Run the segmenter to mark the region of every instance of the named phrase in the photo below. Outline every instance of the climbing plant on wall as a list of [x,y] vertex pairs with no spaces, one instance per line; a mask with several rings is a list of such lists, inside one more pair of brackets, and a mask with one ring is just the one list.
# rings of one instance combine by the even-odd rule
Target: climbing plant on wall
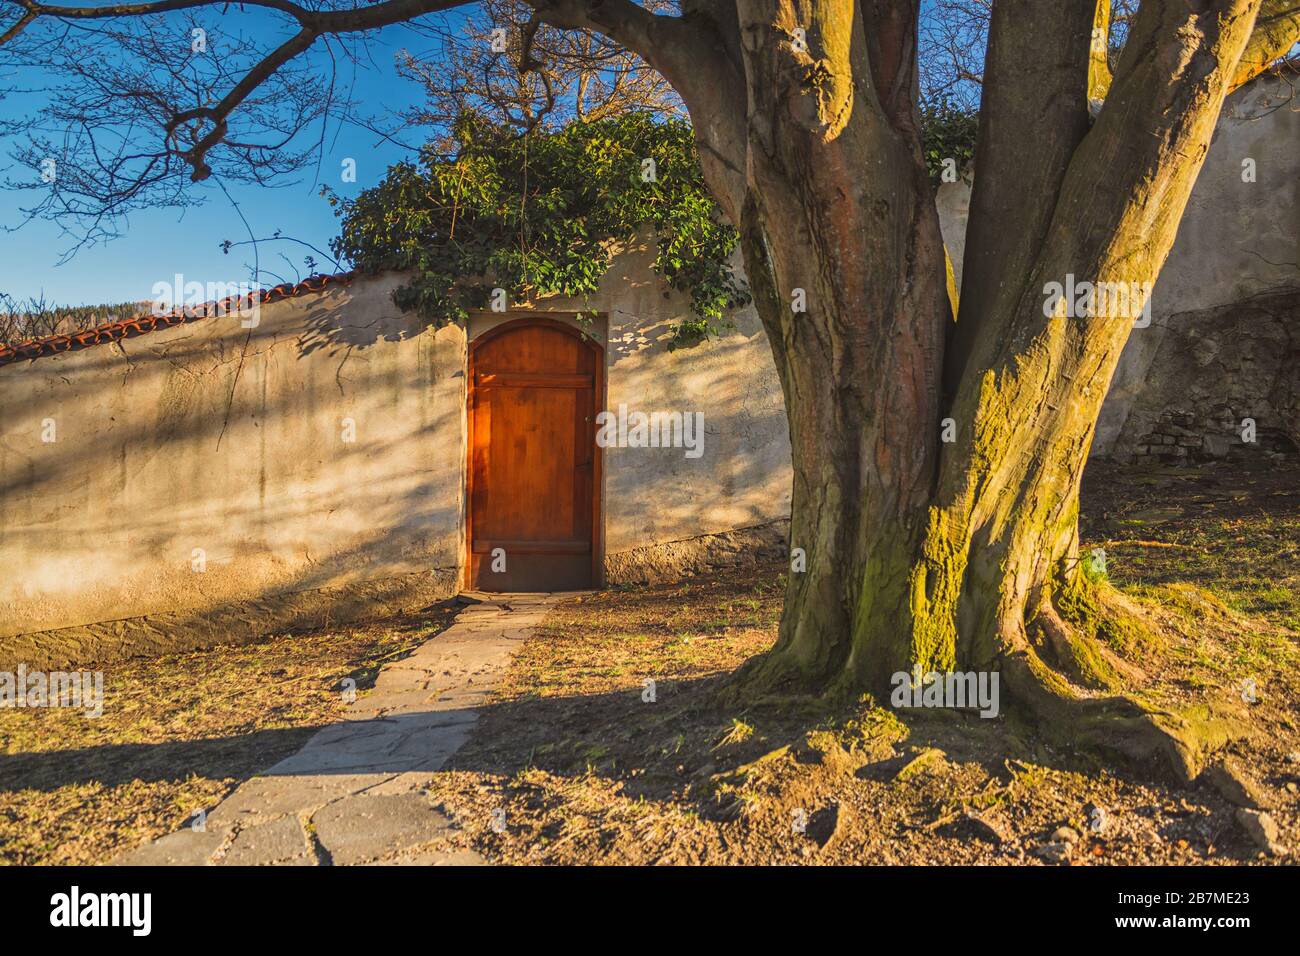
[[[580,298],[593,294],[609,266],[616,242],[629,240],[640,227],[652,227],[657,240],[654,268],[671,286],[690,294],[694,314],[676,325],[670,346],[692,345],[725,327],[725,311],[749,302],[748,292],[728,263],[738,239],[704,186],[689,122],[633,112],[615,118],[526,133],[466,113],[454,127],[451,154],[427,145],[417,162],[394,164],[380,184],[347,201],[326,188],[324,193],[342,220],[341,234],[333,243],[334,253],[367,273],[387,269],[409,271],[411,279],[394,293],[397,304],[436,323],[463,321],[469,309],[487,308],[493,288],[503,288],[511,301],[553,293]],[[925,157],[936,185],[946,157],[965,170],[973,152],[976,118],[944,104],[923,113]]]
[[456,124],[451,156],[426,146],[417,162],[393,165],[381,183],[349,201],[325,191],[343,223],[333,251],[363,271],[408,270],[412,278],[394,293],[396,304],[437,323],[463,321],[469,309],[488,308],[493,288],[505,289],[510,302],[551,293],[582,298],[595,292],[619,241],[629,241],[640,227],[651,227],[657,239],[654,268],[671,286],[690,294],[694,315],[675,330],[674,345],[689,344],[717,331],[727,310],[748,302],[748,293],[728,262],[739,238],[704,187],[689,123],[633,113],[612,119],[523,134],[467,114]]

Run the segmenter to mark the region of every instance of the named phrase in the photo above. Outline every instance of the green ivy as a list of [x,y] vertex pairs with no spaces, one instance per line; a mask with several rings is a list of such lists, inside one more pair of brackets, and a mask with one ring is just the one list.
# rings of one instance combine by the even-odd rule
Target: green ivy
[[711,336],[720,334],[723,330],[708,318],[700,317],[693,317],[677,323],[674,328],[667,347],[670,352],[680,348],[685,348],[695,345]]
[[[465,320],[469,310],[487,308],[492,287],[504,287],[513,299],[558,294],[582,299],[591,296],[610,267],[613,241],[630,241],[640,227],[652,226],[658,241],[654,268],[672,287],[690,294],[694,315],[674,326],[668,348],[689,347],[730,327],[726,312],[749,302],[749,295],[728,263],[739,239],[704,186],[689,122],[631,113],[621,117],[525,134],[468,114],[456,124],[450,156],[425,146],[417,162],[393,165],[382,182],[349,201],[322,190],[343,222],[332,251],[365,273],[391,269],[411,273],[411,280],[393,293],[396,303],[436,324]],[[922,107],[923,147],[932,182],[937,186],[948,158],[965,175],[973,159],[979,117],[942,101]],[[645,160],[654,160],[654,178],[646,178]]]
[[941,182],[945,159],[954,159],[956,170],[963,179],[967,176],[974,158],[978,129],[978,113],[965,111],[943,99],[921,106],[922,141],[923,151],[932,184],[937,188]]
[[554,294],[582,298],[592,295],[611,264],[613,241],[630,241],[640,227],[651,226],[657,238],[656,271],[674,288],[689,293],[695,315],[674,332],[671,346],[685,345],[718,332],[727,310],[746,304],[750,297],[727,261],[739,240],[703,184],[690,125],[680,120],[662,121],[634,112],[618,118],[525,134],[467,115],[455,126],[452,156],[426,146],[417,163],[395,164],[381,183],[349,201],[323,190],[343,223],[332,250],[364,273],[390,269],[411,272],[411,280],[394,293],[394,302],[436,324],[465,320],[468,310],[487,308],[493,286],[506,289],[512,300]]

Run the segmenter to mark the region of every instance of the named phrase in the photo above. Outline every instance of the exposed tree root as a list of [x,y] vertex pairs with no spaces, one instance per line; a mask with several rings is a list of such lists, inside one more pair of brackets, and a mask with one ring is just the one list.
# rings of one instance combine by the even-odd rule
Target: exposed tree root
[[1149,677],[1139,668],[1125,661],[1113,652],[1100,640],[1064,620],[1052,605],[1048,604],[1039,610],[1030,633],[1039,655],[1061,672],[1071,681],[1086,688],[1113,691],[1145,685]]
[[[1190,783],[1204,770],[1214,753],[1249,731],[1242,710],[1223,703],[1172,709],[1143,699],[1136,694],[1151,681],[1149,675],[1111,648],[1138,653],[1158,645],[1160,639],[1139,607],[1105,584],[1080,578],[1054,581],[1052,597],[1043,600],[1026,622],[1024,614],[1011,615],[999,625],[997,662],[1007,709],[1019,709],[1046,735],[1081,749],[1112,753],[1138,763],[1162,758],[1178,779]],[[821,709],[857,699],[866,690],[879,695],[883,688],[863,686],[862,676],[833,661],[804,662],[780,643],[769,653],[750,660],[719,687],[713,701],[720,707],[779,708],[786,712]]]
[[[1083,608],[1088,612],[1081,626],[1063,617],[1053,602],[1044,602],[1027,629],[1012,628],[1004,635],[1001,665],[1003,683],[1012,699],[1033,714],[1044,731],[1080,747],[1113,752],[1138,762],[1162,755],[1178,779],[1189,783],[1200,774],[1213,754],[1231,741],[1249,733],[1241,711],[1222,703],[1175,709],[1158,706],[1127,693],[1115,693],[1104,697],[1090,696],[1087,689],[1129,690],[1144,683],[1147,675],[1114,654],[1098,639],[1097,614],[1109,619],[1112,625],[1136,628],[1144,626],[1135,610],[1106,594],[1107,588],[1081,583],[1064,604],[1076,614]],[[1129,621],[1118,620],[1124,614],[1132,615]]]
[[801,701],[805,707],[809,700],[821,698],[823,688],[816,677],[797,665],[779,645],[768,652],[750,659],[719,687],[713,698],[720,707],[747,707],[789,706]]
[[1209,705],[1177,711],[1159,708],[1130,696],[1082,697],[1032,653],[1023,651],[1005,655],[1002,660],[1003,679],[1014,700],[1037,716],[1044,731],[1081,747],[1116,752],[1136,762],[1163,755],[1174,774],[1183,782],[1192,782],[1202,771],[1213,753],[1248,731],[1237,713],[1229,708]]

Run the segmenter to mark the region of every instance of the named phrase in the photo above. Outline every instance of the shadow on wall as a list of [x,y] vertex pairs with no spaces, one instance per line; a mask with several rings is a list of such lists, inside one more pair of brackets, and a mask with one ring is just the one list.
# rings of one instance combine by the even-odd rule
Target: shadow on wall
[[[244,331],[231,319],[215,318],[125,341],[0,369],[0,403],[7,411],[0,443],[0,655],[51,644],[53,638],[20,642],[15,635],[64,630],[59,640],[84,652],[110,647],[120,657],[134,627],[155,644],[169,628],[176,646],[211,640],[217,620],[238,640],[241,627],[264,631],[278,620],[328,617],[332,607],[358,609],[348,593],[379,594],[377,613],[391,613],[393,601],[429,601],[453,589],[459,549],[464,335],[458,330],[423,330],[396,312],[382,278],[263,307],[259,328]],[[311,348],[331,322],[356,340]],[[193,619],[214,608],[226,609],[203,624]],[[274,599],[301,592],[316,592],[315,598]]]
[[[426,603],[454,589],[461,551],[466,335],[458,324],[439,328],[398,310],[390,295],[403,277],[386,274],[263,306],[255,329],[241,328],[237,317],[214,317],[118,342],[0,368],[0,405],[8,413],[0,429],[0,656],[48,659],[64,647],[86,659],[130,653],[136,639],[157,650],[254,636],[277,627],[314,626],[342,607],[350,614],[377,600],[376,613],[392,613],[405,601]],[[702,455],[679,447],[606,449],[606,553],[630,552],[771,524],[789,513],[790,455],[784,408],[768,345],[752,308],[735,314],[736,331],[688,349],[668,352],[672,323],[690,313],[687,297],[665,290],[638,256],[618,260],[599,298],[589,305],[554,299],[535,307],[541,313],[598,308],[609,320],[609,406],[704,415]]]
[[[1253,417],[1263,426],[1272,413],[1283,413],[1267,424],[1276,436],[1295,431],[1295,415],[1286,416],[1284,402],[1262,401],[1280,359],[1291,360],[1283,343],[1297,339],[1297,312],[1283,298],[1300,292],[1300,228],[1296,213],[1300,197],[1300,108],[1293,75],[1265,74],[1232,94],[1226,102],[1211,145],[1179,225],[1177,238],[1151,294],[1152,324],[1134,331],[1125,346],[1097,426],[1092,454],[1124,460],[1149,457],[1168,460],[1218,456],[1240,439],[1241,418]],[[1274,316],[1290,311],[1281,328]]]
[[643,548],[649,543],[674,541],[771,523],[789,516],[792,476],[786,412],[768,341],[752,309],[737,311],[734,331],[687,348],[669,352],[670,323],[638,324],[612,315],[609,351],[609,411],[617,414],[624,403],[630,411],[665,411],[703,417],[703,449],[615,447],[606,449],[607,552],[613,554]]
[[1142,382],[1140,398],[1128,407],[1124,428],[1111,453],[1120,460],[1190,463],[1240,456],[1294,455],[1300,447],[1300,288],[1259,295],[1237,303],[1169,317],[1169,331],[1160,339],[1151,359],[1152,367],[1161,371]]
[[391,313],[359,320],[351,320],[348,315],[323,307],[313,309],[303,322],[307,329],[296,340],[301,357],[308,357],[319,351],[331,357],[342,355],[346,358],[355,349],[365,349],[380,343],[399,344],[437,330],[437,323],[420,317],[413,313],[401,313],[389,298]]

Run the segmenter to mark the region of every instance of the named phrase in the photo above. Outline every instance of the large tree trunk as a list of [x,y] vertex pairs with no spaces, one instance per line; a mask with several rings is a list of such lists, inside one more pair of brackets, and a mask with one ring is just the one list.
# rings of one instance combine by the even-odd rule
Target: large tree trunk
[[[1259,0],[1151,0],[1144,7],[1100,118],[1090,127],[1087,96],[1094,0],[1065,0],[1058,18],[1046,25],[1026,0],[1005,0],[995,9],[990,62],[1024,60],[1036,45],[1058,41],[1074,53],[1039,70],[1005,68],[987,91],[961,314],[945,364],[942,350],[951,323],[938,223],[911,114],[871,68],[891,34],[878,28],[871,47],[850,5],[815,5],[802,22],[809,49],[793,44],[793,9],[777,2],[744,4],[741,27],[748,98],[746,189],[740,217],[747,270],[783,382],[795,464],[791,547],[806,553],[806,569],[791,572],[777,646],[739,676],[744,692],[793,688],[886,692],[895,672],[999,669],[1013,698],[1071,735],[1139,755],[1162,749],[1180,775],[1194,776],[1207,749],[1222,741],[1223,725],[1151,708],[1126,697],[1095,697],[1088,689],[1117,689],[1137,675],[1095,639],[1108,628],[1136,627],[1117,595],[1084,579],[1078,552],[1078,491],[1097,416],[1134,318],[1045,316],[1046,284],[1067,279],[1149,288],[1167,255]],[[909,84],[907,22],[898,29],[884,82]],[[957,423],[954,444],[937,442],[945,413]],[[807,313],[791,309],[799,289],[806,296]],[[876,85],[853,84],[849,78],[868,74]],[[936,372],[946,366],[947,394]]]
[[[764,120],[748,124],[746,191],[740,218],[746,268],[782,380],[792,443],[794,476],[791,546],[806,555],[806,566],[791,573],[778,646],[760,668],[762,680],[793,681],[819,687],[839,680],[865,684],[909,664],[913,652],[906,631],[895,626],[909,614],[913,555],[924,531],[937,465],[940,354],[945,327],[952,319],[947,299],[944,251],[911,110],[853,83],[868,70],[864,23],[850,5],[820,5],[800,24],[787,6],[754,3],[741,21],[750,115]],[[910,91],[909,64],[894,66]],[[808,45],[793,41],[798,26],[805,30]]]
[[[885,692],[897,672],[998,669],[1014,699],[1052,729],[1138,755],[1161,748],[1184,777],[1196,774],[1206,749],[1222,741],[1223,723],[1095,692],[1127,690],[1142,676],[1095,638],[1139,624],[1118,594],[1080,574],[1078,488],[1100,408],[1133,320],[1044,314],[1049,282],[1153,284],[1169,249],[1227,92],[1300,34],[1300,6],[1293,0],[1144,0],[1112,78],[1094,44],[1094,26],[1105,30],[1109,4],[1098,0],[994,0],[959,317],[953,323],[938,221],[921,151],[916,108],[918,0],[684,0],[681,19],[654,17],[617,0],[573,7],[568,0],[538,0],[539,10],[571,10],[567,23],[602,28],[644,52],[682,95],[692,115],[705,178],[741,234],[747,272],[785,391],[794,469],[791,545],[807,562],[792,565],[777,645],[739,673],[730,690],[747,698],[776,691]],[[938,442],[947,417],[956,425],[956,441]]]
[[[1077,530],[1079,484],[1098,414],[1135,316],[1049,317],[1044,311],[1046,284],[1075,279],[1151,289],[1170,248],[1259,5],[1251,0],[1191,3],[1180,0],[1148,0],[1137,20],[1101,117],[1070,153],[1047,215],[1030,219],[1034,248],[1008,243],[1001,258],[985,259],[973,269],[981,312],[967,315],[965,298],[960,322],[974,329],[962,367],[953,402],[953,416],[969,426],[942,463],[927,559],[950,564],[945,573],[962,581],[948,605],[933,608],[943,622],[952,621],[958,661],[967,666],[1000,666],[1012,694],[1083,738],[1091,734],[1133,754],[1161,747],[1181,775],[1194,776],[1206,751],[1220,743],[1228,726],[1200,714],[1173,714],[1119,700],[1084,700],[1077,685],[1115,687],[1121,674],[1093,638],[1099,619],[1126,626],[1112,592],[1091,587],[1081,572]],[[1015,117],[1018,106],[993,101],[988,121]],[[990,192],[1025,191],[1024,183],[1003,183]]]

